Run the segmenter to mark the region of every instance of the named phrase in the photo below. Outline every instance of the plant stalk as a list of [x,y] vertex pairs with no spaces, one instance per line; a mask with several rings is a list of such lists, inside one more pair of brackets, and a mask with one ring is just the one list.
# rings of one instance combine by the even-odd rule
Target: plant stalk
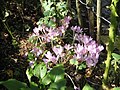
[[101,23],[101,18],[100,20],[101,12],[101,0],[97,0],[97,42],[100,43],[100,35]]
[[79,2],[79,0],[76,0],[76,6],[77,12],[78,22],[81,27],[82,27],[83,23],[82,21],[81,10],[81,6]]
[[120,0],[115,1],[117,0],[112,0],[110,8],[111,12],[110,19],[111,22],[109,30],[109,40],[107,48],[107,58],[105,62],[106,65],[104,74],[103,75],[103,80],[102,85],[103,89],[107,89],[106,88],[108,85],[108,79],[109,71],[111,64],[111,56],[114,49],[114,44],[116,35],[117,23],[117,17],[116,19],[117,16],[116,11],[116,7],[117,1],[118,1]]
[[93,2],[93,0],[86,0],[86,6],[87,4],[90,8],[89,10],[88,8],[88,13],[89,25],[89,33],[92,38],[95,39],[94,28],[94,14],[92,10]]

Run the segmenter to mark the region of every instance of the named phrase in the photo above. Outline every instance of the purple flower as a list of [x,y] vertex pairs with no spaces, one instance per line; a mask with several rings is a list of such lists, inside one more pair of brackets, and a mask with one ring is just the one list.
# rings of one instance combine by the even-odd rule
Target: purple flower
[[97,48],[97,52],[99,52],[103,50],[105,48],[101,45],[100,44]]
[[91,67],[96,65],[96,63],[91,59],[93,58],[87,57],[86,59],[86,63],[88,67]]
[[39,28],[35,27],[33,30],[33,31],[35,34],[35,35],[39,36]]
[[30,52],[32,52],[38,57],[41,53],[42,55],[42,50],[38,49],[40,48],[34,47],[32,51]]
[[77,28],[77,26],[72,26],[71,29],[72,30],[75,32]]
[[30,61],[29,64],[30,67],[32,67],[35,62],[36,61]]
[[74,59],[80,61],[78,62],[83,61],[84,61],[84,58],[82,54],[75,54],[73,57]]
[[48,33],[48,37],[49,35],[50,39],[52,39],[60,34],[52,28],[49,28]]
[[71,17],[69,16],[67,17],[65,17],[64,20],[65,24],[69,24],[71,19]]
[[76,54],[86,54],[87,52],[87,51],[84,47],[83,45],[77,44],[74,51],[75,51]]
[[62,56],[63,48],[62,46],[56,47],[55,45],[52,49],[56,55]]
[[89,45],[88,44],[87,49],[90,53],[96,53],[97,52],[96,49],[96,45]]
[[61,26],[57,28],[57,30],[60,36],[62,36],[63,33],[65,33],[65,29],[66,30],[64,26]]
[[94,55],[90,54],[86,57],[85,61],[86,59],[86,63],[88,67],[95,66],[97,64],[98,60],[99,54],[92,54]]
[[74,47],[69,45],[71,44],[65,44],[64,48],[69,51],[69,50],[73,48]]
[[52,55],[50,51],[48,51],[46,55],[45,53],[45,55],[47,59],[43,59],[43,61],[47,64],[49,62],[53,62],[55,65],[57,62],[57,58],[56,57]]
[[86,36],[84,33],[84,36],[83,34],[81,38],[78,38],[85,44],[91,43],[89,42],[94,39],[90,38],[92,37]]
[[46,34],[42,36],[42,38],[46,43],[51,41],[51,37],[47,34]]
[[67,27],[68,29],[69,22],[70,24],[71,17],[69,16],[67,17],[65,17],[62,23],[66,29]]
[[74,32],[81,33],[82,31],[82,29],[78,26],[72,26],[71,28]]

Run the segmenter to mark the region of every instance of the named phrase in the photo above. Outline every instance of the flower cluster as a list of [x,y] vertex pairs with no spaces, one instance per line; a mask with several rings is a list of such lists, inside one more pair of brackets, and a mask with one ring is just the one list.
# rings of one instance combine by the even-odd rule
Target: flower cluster
[[39,25],[39,26],[34,28],[33,31],[34,32],[32,36],[38,36],[41,40],[41,41],[46,43],[50,42],[50,41],[55,39],[56,37],[60,36],[60,37],[64,34],[68,27],[70,22],[71,18],[69,15],[68,17],[65,17],[62,21],[61,19],[62,26],[56,27],[58,28],[54,27],[48,27],[44,25]]
[[[104,49],[103,46],[99,45],[90,37],[84,34],[82,34],[82,29],[78,26],[72,26],[71,29],[74,33],[73,32],[73,37],[74,41],[77,41],[77,43],[70,44],[56,45],[53,44],[52,47],[49,47],[49,51],[48,49],[46,53],[45,54],[44,51],[46,50],[41,48],[43,47],[38,48],[34,47],[32,51],[36,56],[37,57],[38,57],[42,54],[43,56],[43,52],[44,54],[44,55],[42,59],[46,64],[50,62],[55,63],[53,64],[57,64],[59,62],[57,61],[62,61],[62,62],[66,60],[67,61],[69,61],[71,59],[77,60],[79,62],[86,62],[86,64],[88,67],[95,66],[97,64],[100,52]],[[66,31],[69,26],[69,24],[71,19],[70,17],[66,17],[60,22],[62,22],[62,26],[56,27],[57,28],[53,27],[49,27],[49,28],[44,25],[40,26],[37,26],[39,27],[33,29],[34,34],[33,35],[33,36],[37,36],[40,40],[42,45],[43,42],[45,42],[45,44],[55,40],[57,39],[55,38],[62,37],[64,33],[65,34]]]

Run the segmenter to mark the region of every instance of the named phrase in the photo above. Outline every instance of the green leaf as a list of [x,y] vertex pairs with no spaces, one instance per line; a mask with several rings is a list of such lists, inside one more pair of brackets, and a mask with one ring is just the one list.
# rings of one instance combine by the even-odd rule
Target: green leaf
[[57,66],[53,67],[54,68],[50,71],[49,75],[50,73],[50,77],[53,82],[55,82],[59,80],[64,78],[64,69],[63,65],[59,64]]
[[46,10],[48,11],[44,11],[44,16],[50,16],[50,10]]
[[55,27],[56,25],[54,21],[50,20],[48,24],[48,26]]
[[29,90],[29,89],[26,83],[24,83],[14,79],[10,79],[6,81],[1,81],[0,84],[2,84],[9,90],[22,90],[20,89],[24,90],[26,90],[22,88],[27,88],[27,90]]
[[49,76],[49,72],[42,80],[42,83],[45,85],[47,85],[51,83],[51,80]]
[[75,59],[71,59],[70,62],[70,64],[78,66],[76,65],[78,65],[78,61]]
[[34,60],[34,56],[33,53],[28,53],[28,60]]
[[120,90],[120,87],[116,87],[111,90]]
[[116,60],[120,60],[120,55],[115,53],[112,53],[112,57]]
[[56,82],[51,84],[48,90],[65,90],[66,86],[66,80],[62,79],[57,81]]
[[26,71],[27,79],[28,77],[29,82],[31,82],[31,77],[33,76],[33,72],[32,72],[31,68],[28,68]]
[[38,85],[36,83],[32,82],[30,82],[30,86],[31,90],[39,90]]
[[88,84],[86,83],[82,90],[94,90],[94,88],[93,88]]
[[31,90],[33,89],[27,88],[22,88],[19,90]]
[[47,68],[45,64],[43,63],[39,63],[41,64],[37,64],[34,69],[34,75],[37,77],[42,79],[46,74],[47,72]]
[[81,63],[78,67],[79,70],[85,69],[86,68],[86,64],[85,63]]

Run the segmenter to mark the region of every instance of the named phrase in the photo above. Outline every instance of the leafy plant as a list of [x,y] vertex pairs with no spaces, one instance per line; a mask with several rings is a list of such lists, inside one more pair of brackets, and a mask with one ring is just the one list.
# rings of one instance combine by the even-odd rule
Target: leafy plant
[[38,25],[45,24],[50,27],[53,26],[51,27],[56,27],[56,24],[60,23],[58,22],[59,20],[64,18],[67,14],[68,12],[67,5],[65,1],[61,2],[57,2],[56,4],[56,1],[48,0],[49,1],[44,1],[42,4],[42,6],[44,10],[43,15],[44,13],[44,17],[40,19],[37,23]]
[[[56,3],[55,1],[49,0],[42,3],[42,7],[44,8],[44,17],[39,20],[37,24],[38,26],[33,29],[33,33],[30,35],[28,40],[31,46],[26,55],[29,62],[29,65],[26,71],[27,77],[29,81],[29,86],[23,87],[19,87],[24,90],[24,88],[34,90],[65,90],[66,88],[66,78],[68,77],[71,81],[73,85],[75,90],[79,89],[75,84],[69,74],[66,73],[65,70],[64,66],[67,65],[76,66],[76,71],[88,68],[93,67],[97,64],[100,53],[104,48],[103,46],[98,44],[90,37],[84,34],[79,26],[70,26],[70,20],[73,19],[69,16],[67,16],[67,10],[66,3],[64,2],[60,2]],[[84,88],[88,88],[92,90],[92,89],[87,83]],[[66,43],[66,40],[71,40],[71,42]],[[67,76],[65,79],[65,75]]]
[[[67,40],[66,34],[68,34],[67,29],[68,29],[71,18],[70,16],[66,16],[65,18],[59,21],[62,24],[57,27],[49,27],[46,25],[45,24],[39,25],[33,29],[33,33],[30,37],[29,40],[31,43],[33,47],[31,51],[28,52],[28,59],[30,62],[30,68],[26,71],[29,80],[31,83],[31,78],[34,76],[36,76],[39,80],[40,85],[41,89],[44,89],[46,85],[48,89],[49,88],[53,88],[52,89],[56,87],[58,90],[58,86],[60,90],[64,88],[65,90],[65,83],[61,85],[59,82],[62,82],[66,81],[64,78],[64,76],[65,72],[61,70],[63,67],[59,66],[59,69],[58,66],[60,64],[65,65],[66,63],[70,63],[67,65],[75,65],[76,67],[76,71],[79,70],[80,70],[94,66],[95,66],[98,61],[99,56],[100,52],[101,51],[103,50],[103,46],[99,45],[90,37],[84,34],[82,34],[82,29],[78,26],[73,26],[68,30],[72,32],[74,32],[70,34],[69,38],[73,38],[71,43],[66,44],[63,39]],[[67,73],[66,75],[70,78],[70,77]],[[74,90],[76,88],[75,84],[74,86]],[[71,80],[73,84],[74,84],[72,80]],[[60,71],[62,72],[57,72]],[[57,85],[59,84],[60,86]],[[77,44],[76,42],[77,40]],[[63,45],[62,43],[63,41]],[[56,71],[57,70],[59,71]],[[57,75],[59,76],[56,76]],[[59,80],[60,78],[60,81]]]
[[116,8],[117,2],[120,0],[112,0],[110,7],[111,13],[110,17],[111,21],[110,27],[109,30],[109,42],[107,46],[107,50],[106,48],[107,52],[107,60],[105,62],[106,66],[105,71],[103,75],[103,83],[102,81],[103,85],[102,85],[105,90],[107,87],[108,81],[108,77],[111,64],[111,56],[113,52],[114,48],[114,44],[116,35],[116,32],[115,34],[117,27],[117,18],[118,16],[116,12]]
[[28,88],[27,84],[14,79],[10,79],[6,81],[0,81],[0,84],[2,84],[9,90],[30,90],[30,88]]

